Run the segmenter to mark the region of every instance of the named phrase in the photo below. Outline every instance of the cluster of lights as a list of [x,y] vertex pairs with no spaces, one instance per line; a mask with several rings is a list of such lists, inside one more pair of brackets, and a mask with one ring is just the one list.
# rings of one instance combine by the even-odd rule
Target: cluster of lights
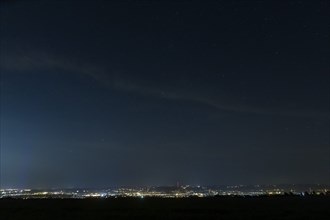
[[[193,187],[186,185],[187,186],[174,187],[167,189],[160,189],[155,187],[147,188],[120,188],[104,190],[48,190],[14,189],[0,189],[0,198],[26,198],[24,199],[33,198],[78,198],[76,199],[92,198],[127,197],[132,197],[141,198],[150,197],[173,198],[198,197],[227,196],[261,196],[265,195],[272,196],[285,195],[286,191],[283,189],[274,185],[269,188],[262,187],[258,185],[249,190],[244,189],[244,185],[228,186],[224,189],[221,189],[209,187]],[[328,188],[319,188],[314,191],[313,189],[313,195],[324,195],[329,193]],[[305,191],[296,191],[291,189],[289,194],[302,196],[306,195]]]

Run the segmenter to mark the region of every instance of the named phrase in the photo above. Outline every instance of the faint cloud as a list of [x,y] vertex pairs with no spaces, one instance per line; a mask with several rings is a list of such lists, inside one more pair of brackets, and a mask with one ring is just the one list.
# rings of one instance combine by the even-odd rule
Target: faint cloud
[[25,72],[29,72],[33,70],[57,70],[66,73],[76,74],[78,76],[83,75],[89,77],[105,87],[112,90],[137,94],[143,96],[149,96],[162,99],[181,101],[187,101],[202,104],[216,109],[225,111],[249,113],[268,115],[276,115],[300,117],[310,117],[330,119],[329,113],[314,112],[305,112],[300,109],[281,109],[280,107],[276,110],[263,108],[243,103],[237,97],[227,94],[220,96],[185,88],[151,85],[149,85],[143,81],[134,79],[128,74],[120,74],[111,72],[101,67],[86,63],[80,64],[68,59],[61,59],[44,52],[36,50],[29,50],[22,52],[13,52],[2,54],[2,58],[0,61],[0,69],[12,71]]

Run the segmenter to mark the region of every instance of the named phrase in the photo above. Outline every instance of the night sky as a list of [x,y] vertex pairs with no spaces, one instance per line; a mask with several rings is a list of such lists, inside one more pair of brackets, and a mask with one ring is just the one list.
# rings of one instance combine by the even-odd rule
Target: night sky
[[203,185],[243,184],[316,183],[330,183],[330,65],[330,40],[329,1],[111,1],[31,1],[2,1],[0,6],[1,136],[1,187],[93,187],[149,185],[175,185],[178,181],[182,184]]

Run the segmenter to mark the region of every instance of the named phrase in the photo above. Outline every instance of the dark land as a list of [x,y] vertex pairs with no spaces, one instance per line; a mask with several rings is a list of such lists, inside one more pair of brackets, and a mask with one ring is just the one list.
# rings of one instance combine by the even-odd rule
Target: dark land
[[27,219],[35,219],[33,220],[45,219],[49,220],[56,219],[158,219],[327,219],[330,215],[330,196],[309,196],[305,197],[285,196],[274,196],[270,197],[230,197],[196,198],[164,199],[166,198],[122,198],[100,199],[33,199],[29,200],[19,199],[0,199],[0,219],[6,220]]

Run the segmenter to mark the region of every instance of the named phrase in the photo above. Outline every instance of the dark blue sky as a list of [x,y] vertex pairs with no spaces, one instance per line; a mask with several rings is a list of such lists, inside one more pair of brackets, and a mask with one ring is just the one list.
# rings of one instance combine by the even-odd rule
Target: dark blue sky
[[0,5],[1,137],[1,187],[99,187],[125,185],[161,185],[174,184],[178,181],[183,184],[207,184],[330,183],[329,92],[330,75],[329,2],[325,1],[173,1],[58,1],[3,1]]

